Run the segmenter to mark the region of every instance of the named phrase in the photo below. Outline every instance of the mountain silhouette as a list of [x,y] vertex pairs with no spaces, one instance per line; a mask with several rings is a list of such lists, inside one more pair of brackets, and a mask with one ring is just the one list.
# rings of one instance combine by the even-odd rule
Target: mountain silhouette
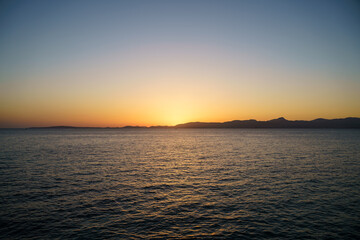
[[237,120],[225,122],[191,122],[174,126],[176,128],[360,128],[360,118],[352,118],[352,117],[341,119],[321,119],[321,118],[309,121],[300,120],[296,120],[292,121],[282,117],[274,119],[268,121],[246,120]]
[[266,121],[258,121],[253,119],[247,120],[236,120],[224,122],[191,122],[177,125],[173,126],[152,126],[148,127],[140,126],[110,127],[85,127],[63,126],[39,127],[31,127],[27,129],[30,129],[95,129],[141,129],[146,128],[159,129],[168,128],[166,129],[177,128],[175,129],[184,128],[360,128],[360,118],[351,117],[340,119],[326,119],[320,118],[313,120],[309,121],[299,120],[288,120],[282,117]]

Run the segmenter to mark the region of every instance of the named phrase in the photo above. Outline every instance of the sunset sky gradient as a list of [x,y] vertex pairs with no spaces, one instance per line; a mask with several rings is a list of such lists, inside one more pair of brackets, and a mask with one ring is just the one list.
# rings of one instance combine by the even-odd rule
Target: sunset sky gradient
[[330,0],[278,1],[259,0],[239,1],[75,1],[0,1],[0,127],[20,127],[61,125],[111,127],[130,125],[171,125],[192,121],[222,121],[250,119],[266,120],[282,116],[288,119],[310,120],[316,118],[360,117],[360,2],[354,0],[334,1]]

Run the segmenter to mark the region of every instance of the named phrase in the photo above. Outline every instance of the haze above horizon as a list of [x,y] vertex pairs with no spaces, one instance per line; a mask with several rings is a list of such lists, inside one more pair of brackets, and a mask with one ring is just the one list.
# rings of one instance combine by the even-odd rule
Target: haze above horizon
[[248,119],[267,120],[283,116],[287,119],[300,119],[360,117],[360,3],[356,1],[284,1],[280,0],[270,1],[261,0],[249,1],[81,1],[1,1],[0,9],[0,127],[20,127],[66,125],[80,126],[117,127],[129,125],[174,125],[187,122],[223,122],[232,119]]

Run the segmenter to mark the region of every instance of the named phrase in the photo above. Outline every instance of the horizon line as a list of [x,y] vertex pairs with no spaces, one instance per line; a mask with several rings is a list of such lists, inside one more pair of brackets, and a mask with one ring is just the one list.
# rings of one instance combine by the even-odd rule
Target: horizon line
[[263,120],[249,119],[241,120],[237,119],[228,121],[221,122],[195,121],[181,123],[173,125],[153,125],[149,126],[135,125],[116,126],[112,127],[106,126],[107,127],[93,126],[86,126],[64,125],[59,125],[41,126],[19,127],[0,127],[0,129],[39,129],[50,128],[59,129],[64,128],[62,129],[69,128],[89,128],[106,129],[110,129],[143,128],[174,128],[178,126],[189,124],[221,124],[235,122],[244,122],[249,121],[261,123],[264,123],[275,120],[281,120],[289,122],[311,122],[317,120],[323,120],[327,121],[336,120],[355,119],[359,119],[360,121],[360,117],[354,117],[334,118],[330,119],[324,118],[317,118],[310,120],[289,120],[283,117],[278,117],[280,118],[276,118],[268,120]]

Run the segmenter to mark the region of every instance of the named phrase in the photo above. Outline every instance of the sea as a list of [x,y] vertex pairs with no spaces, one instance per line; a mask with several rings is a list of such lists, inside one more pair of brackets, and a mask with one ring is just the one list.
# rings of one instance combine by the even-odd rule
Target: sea
[[26,129],[1,129],[0,134],[0,239],[360,239],[360,129]]

